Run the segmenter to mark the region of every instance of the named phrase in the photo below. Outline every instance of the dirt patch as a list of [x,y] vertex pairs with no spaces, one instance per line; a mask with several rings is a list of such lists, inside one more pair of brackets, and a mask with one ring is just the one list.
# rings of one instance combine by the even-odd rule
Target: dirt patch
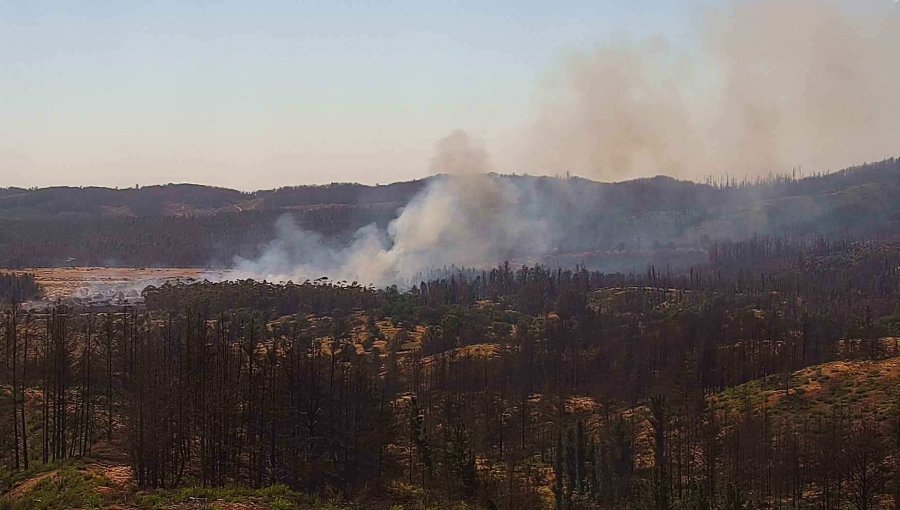
[[238,503],[220,502],[216,502],[212,504],[213,508],[217,510],[266,510],[267,507],[254,503]]
[[44,480],[54,476],[59,472],[56,470],[52,470],[38,475],[22,482],[11,490],[6,496],[7,500],[14,501],[20,498],[25,494],[33,489]]
[[134,482],[134,473],[131,467],[118,465],[120,466],[110,466],[106,467],[100,466],[99,474],[109,481],[111,485],[113,485],[119,488],[124,488],[132,486]]

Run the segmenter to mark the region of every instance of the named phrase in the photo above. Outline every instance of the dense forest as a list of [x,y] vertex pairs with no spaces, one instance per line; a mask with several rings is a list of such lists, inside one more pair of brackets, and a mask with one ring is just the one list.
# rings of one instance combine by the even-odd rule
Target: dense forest
[[[685,269],[705,261],[705,254],[697,254],[720,239],[745,240],[756,234],[778,236],[823,236],[827,238],[900,239],[900,161],[894,158],[829,174],[803,177],[794,174],[741,182],[725,177],[700,184],[663,177],[605,184],[581,178],[558,178],[508,175],[493,177],[516,187],[541,210],[541,218],[560,232],[553,251],[542,264],[580,263],[609,272],[640,271],[648,263]],[[331,245],[346,246],[358,229],[372,223],[383,228],[435,178],[380,186],[345,184],[291,187],[250,193],[193,185],[152,186],[129,189],[84,188],[0,189],[0,267],[15,268],[54,266],[189,267],[230,267],[235,256],[254,258],[275,235],[276,220],[285,213],[293,216],[299,227],[321,234]]]
[[[280,284],[252,281],[165,284],[144,290],[145,306],[103,312],[62,306],[28,310],[11,307],[3,314],[0,383],[0,456],[8,484],[24,473],[120,454],[139,490],[130,505],[151,494],[189,487],[283,487],[298,494],[324,495],[369,507],[523,509],[653,508],[658,509],[825,508],[886,509],[900,502],[900,323],[900,245],[890,242],[757,236],[745,241],[713,243],[707,263],[683,270],[652,266],[636,274],[504,264],[490,270],[464,270],[402,290],[318,281]],[[115,493],[102,502],[124,504]]]

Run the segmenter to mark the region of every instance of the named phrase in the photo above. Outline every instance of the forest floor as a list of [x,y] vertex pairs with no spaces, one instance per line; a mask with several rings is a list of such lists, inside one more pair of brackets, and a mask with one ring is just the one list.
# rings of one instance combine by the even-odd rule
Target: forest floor
[[85,509],[120,510],[359,510],[402,510],[406,508],[437,510],[447,506],[424,506],[418,501],[407,507],[398,499],[392,487],[382,500],[355,504],[333,499],[322,499],[298,493],[283,485],[259,488],[186,486],[172,489],[139,489],[135,483],[133,470],[129,465],[124,441],[116,441],[111,444],[101,441],[92,448],[90,457],[68,461],[56,466],[33,464],[29,471],[15,475],[12,488],[4,494],[0,493],[0,510],[52,510]]
[[449,508],[444,506],[423,506],[419,501],[407,507],[395,501],[367,502],[363,504],[346,503],[338,500],[320,499],[295,492],[283,485],[278,485],[255,489],[243,487],[185,487],[174,489],[158,489],[138,490],[134,483],[130,466],[107,466],[92,460],[81,462],[31,475],[20,482],[8,493],[0,496],[0,510],[52,510],[85,509],[120,510],[359,510],[401,510],[408,508],[434,510]]
[[348,510],[352,507],[332,502],[314,500],[292,491],[284,486],[274,486],[260,489],[191,487],[176,489],[139,490],[135,487],[131,467],[123,465],[109,465],[93,458],[79,462],[31,475],[20,482],[8,493],[0,497],[0,508],[12,510],[53,510],[76,509],[139,510],[149,509],[176,510]]

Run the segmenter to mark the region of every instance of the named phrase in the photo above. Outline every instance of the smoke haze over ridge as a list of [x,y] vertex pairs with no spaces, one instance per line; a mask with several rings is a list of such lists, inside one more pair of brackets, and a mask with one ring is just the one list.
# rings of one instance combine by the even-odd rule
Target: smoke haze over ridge
[[[662,174],[698,180],[707,175],[758,176],[800,167],[818,172],[894,155],[900,135],[900,61],[894,55],[900,47],[900,13],[891,2],[856,4],[798,0],[782,1],[734,3],[697,14],[702,47],[695,52],[678,52],[661,39],[611,44],[573,55],[557,68],[533,125],[525,130],[524,145],[500,148],[503,161],[517,161],[515,169],[541,174],[570,172],[602,180],[618,180]],[[299,229],[288,216],[279,220],[277,237],[257,260],[236,260],[238,270],[270,279],[304,279],[322,275],[380,285],[406,280],[431,269],[452,265],[482,267],[506,260],[546,256],[590,233],[591,225],[572,225],[572,218],[589,217],[588,204],[578,200],[561,201],[536,189],[534,184],[485,174],[496,169],[483,143],[459,129],[436,144],[431,171],[442,174],[411,200],[384,232],[373,225],[359,229],[348,247],[331,247],[320,235]],[[756,211],[742,233],[767,226],[766,216]],[[725,237],[739,229],[718,224],[716,234]],[[653,232],[635,233],[646,242],[660,241]]]

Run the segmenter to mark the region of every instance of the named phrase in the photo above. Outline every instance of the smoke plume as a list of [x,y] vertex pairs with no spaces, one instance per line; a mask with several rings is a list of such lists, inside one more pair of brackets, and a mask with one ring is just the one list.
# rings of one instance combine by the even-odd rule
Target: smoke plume
[[434,179],[399,212],[397,217],[383,231],[372,225],[359,229],[348,247],[332,247],[322,235],[299,228],[291,215],[283,215],[276,224],[277,235],[255,260],[237,259],[235,266],[239,272],[258,278],[299,281],[325,276],[335,279],[379,285],[410,281],[418,275],[433,269],[455,265],[459,267],[479,267],[523,255],[541,255],[552,249],[548,223],[541,217],[543,200],[527,186],[489,173],[490,164],[484,147],[463,131],[457,131],[437,142],[431,170],[444,174]]
[[900,5],[886,0],[839,3],[815,0],[765,0],[727,4],[725,8],[697,13],[695,31],[701,40],[697,51],[679,51],[662,39],[604,45],[593,51],[573,54],[557,68],[540,106],[520,167],[530,171],[556,173],[568,171],[606,181],[662,174],[694,179],[723,174],[743,176],[765,175],[800,167],[822,172],[893,155],[900,132],[900,60],[895,55],[900,46]]

